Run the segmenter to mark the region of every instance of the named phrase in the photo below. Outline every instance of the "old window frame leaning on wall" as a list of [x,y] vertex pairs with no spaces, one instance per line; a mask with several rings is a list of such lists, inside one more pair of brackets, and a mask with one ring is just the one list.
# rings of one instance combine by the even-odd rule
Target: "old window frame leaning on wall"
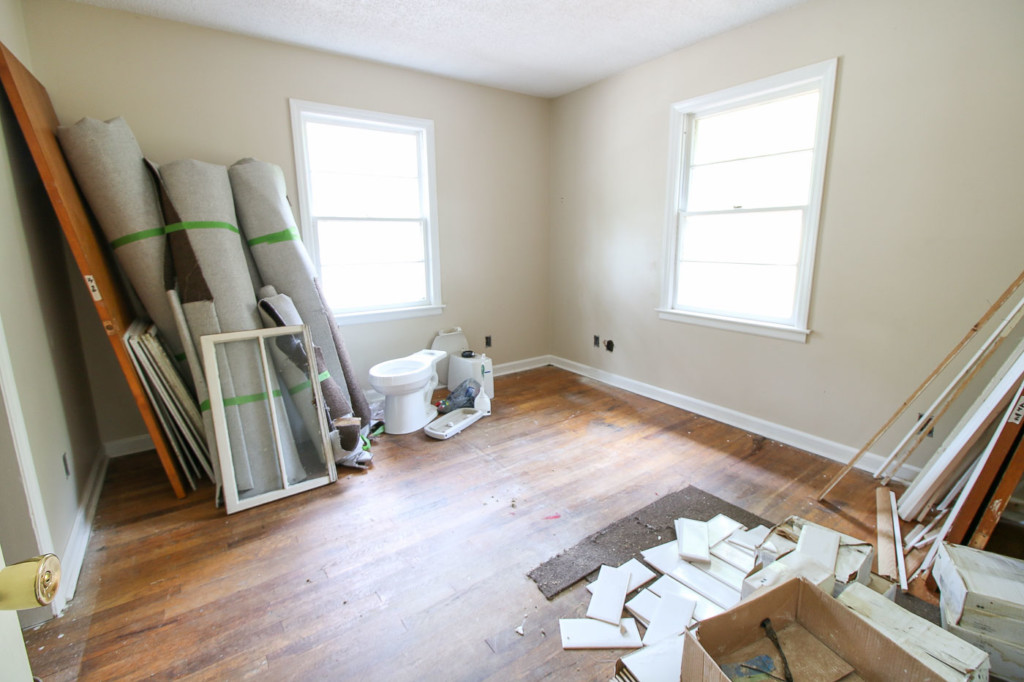
[[[302,235],[338,324],[352,324],[437,314],[442,313],[433,120],[423,119],[290,99]],[[330,152],[331,145],[316,142],[330,138],[339,144]],[[360,150],[360,154],[342,154],[343,149]]]
[[[833,59],[671,105],[669,186],[662,287],[659,318],[804,342],[809,333],[808,316],[838,59]],[[786,114],[778,120],[804,120],[806,126],[772,127],[771,112]]]

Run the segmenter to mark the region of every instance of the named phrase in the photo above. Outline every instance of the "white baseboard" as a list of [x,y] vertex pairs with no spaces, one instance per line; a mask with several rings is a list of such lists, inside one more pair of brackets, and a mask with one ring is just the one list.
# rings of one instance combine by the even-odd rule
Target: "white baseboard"
[[[495,375],[509,374],[548,365],[552,365],[624,390],[713,419],[844,464],[850,461],[857,452],[855,448],[718,405],[555,356],[548,355],[495,366]],[[861,458],[855,467],[872,473],[884,462],[884,457],[868,451]],[[897,481],[908,482],[920,472],[918,467],[903,465],[894,477]]]
[[111,458],[124,456],[148,451],[154,449],[155,445],[151,437],[147,434],[125,438],[103,443],[102,448],[102,455],[106,458]]
[[84,490],[82,501],[78,509],[69,538],[61,556],[61,580],[56,597],[51,605],[54,615],[59,616],[63,612],[74,595],[84,562],[93,523],[109,460],[101,451],[96,457]]

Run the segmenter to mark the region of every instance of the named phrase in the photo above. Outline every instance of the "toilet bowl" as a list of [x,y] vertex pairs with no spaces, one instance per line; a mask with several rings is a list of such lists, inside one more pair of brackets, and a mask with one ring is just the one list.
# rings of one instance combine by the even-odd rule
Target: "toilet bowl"
[[438,383],[437,363],[447,355],[446,351],[426,349],[405,357],[380,363],[369,369],[369,384],[385,397],[384,414],[385,432],[391,434],[405,434],[421,429],[437,416],[437,408],[431,404],[432,394]]

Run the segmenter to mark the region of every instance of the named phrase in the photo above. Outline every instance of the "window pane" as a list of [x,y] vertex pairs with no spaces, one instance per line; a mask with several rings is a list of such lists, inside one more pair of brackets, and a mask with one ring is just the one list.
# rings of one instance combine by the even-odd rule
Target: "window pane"
[[797,270],[796,266],[775,266],[680,262],[678,274],[677,307],[684,309],[735,316],[741,316],[772,320],[789,320],[793,315]]
[[306,127],[309,164],[312,172],[330,172],[353,175],[415,178],[419,173],[419,145],[418,134],[414,132],[386,131],[343,124],[307,122]]
[[422,213],[420,199],[420,186],[418,178],[364,176],[333,173],[313,172],[310,179],[312,186],[312,211],[315,216],[351,217],[419,218]]
[[687,206],[687,211],[700,211],[721,210],[740,207],[747,208],[760,208],[804,205],[808,203],[810,194],[812,163],[812,152],[806,151],[767,157],[728,162],[691,168]]
[[321,266],[325,295],[334,309],[365,309],[420,304],[426,303],[426,275],[424,263],[359,263],[336,266]]
[[816,90],[811,92],[695,119],[694,127],[696,143],[693,152],[693,164],[702,164],[809,149],[814,146],[819,94]]
[[697,216],[683,216],[681,220],[681,259],[687,261],[790,265],[797,265],[800,254],[803,214],[801,210],[758,213],[733,213]]
[[321,267],[364,263],[371,264],[409,262],[423,262],[425,255],[423,225],[420,221],[359,221],[317,220],[317,225]]

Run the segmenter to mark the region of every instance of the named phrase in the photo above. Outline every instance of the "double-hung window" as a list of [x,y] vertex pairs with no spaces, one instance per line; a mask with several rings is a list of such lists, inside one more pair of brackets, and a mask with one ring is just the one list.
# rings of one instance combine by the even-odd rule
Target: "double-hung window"
[[806,339],[812,274],[824,179],[837,60],[832,60],[672,105],[671,116],[671,156],[665,262],[660,317],[802,341]]
[[319,275],[325,296],[339,322],[377,321],[441,312],[440,277],[434,163],[433,121],[293,100],[291,106],[303,238]]

